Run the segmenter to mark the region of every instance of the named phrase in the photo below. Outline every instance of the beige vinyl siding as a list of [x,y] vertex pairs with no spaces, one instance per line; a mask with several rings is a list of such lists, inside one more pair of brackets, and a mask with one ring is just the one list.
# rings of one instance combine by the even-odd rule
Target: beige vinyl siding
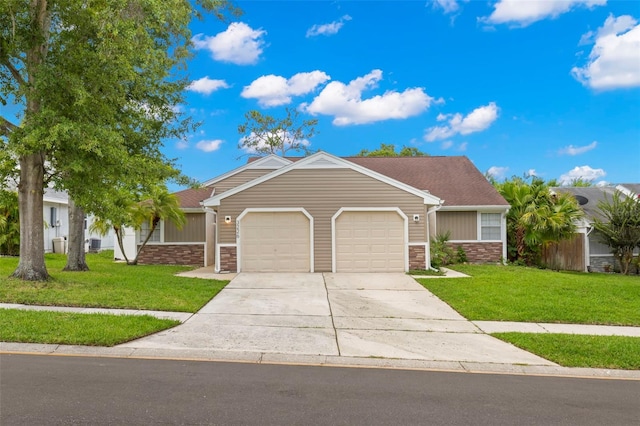
[[477,221],[477,211],[461,212],[445,211],[447,212],[436,212],[436,224],[437,234],[443,234],[448,231],[450,232],[450,240],[478,240]]
[[249,170],[244,170],[227,178],[215,183],[213,186],[215,187],[215,195],[219,194],[262,176],[273,171],[273,169],[247,169]]
[[[398,207],[408,216],[409,242],[425,242],[426,236],[424,213],[425,209],[422,198],[352,170],[348,169],[301,169],[291,171],[222,200],[218,209],[219,227],[219,242],[225,244],[236,244],[236,218],[246,208],[303,207],[314,217],[314,255],[315,271],[331,271],[331,218],[341,207]],[[421,220],[416,223],[412,220],[413,214],[421,214]],[[224,218],[228,214],[232,219],[231,224],[224,224]]]
[[205,213],[187,213],[185,215],[186,221],[181,230],[178,230],[175,225],[167,221],[164,222],[165,243],[186,242],[205,242]]

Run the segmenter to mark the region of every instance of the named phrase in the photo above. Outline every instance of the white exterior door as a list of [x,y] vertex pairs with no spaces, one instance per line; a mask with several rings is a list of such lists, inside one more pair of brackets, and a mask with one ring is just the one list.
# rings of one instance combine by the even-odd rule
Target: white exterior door
[[252,212],[246,214],[240,222],[240,254],[241,272],[310,272],[311,268],[310,243],[310,220],[301,212]]
[[405,272],[405,244],[404,220],[396,211],[344,211],[336,218],[335,225],[336,272]]

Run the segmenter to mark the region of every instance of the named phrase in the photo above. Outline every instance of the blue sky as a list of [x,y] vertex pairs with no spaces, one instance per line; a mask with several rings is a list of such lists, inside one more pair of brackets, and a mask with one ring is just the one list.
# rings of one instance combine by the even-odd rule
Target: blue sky
[[640,2],[603,0],[487,1],[439,0],[435,1],[265,1],[237,2],[244,16],[223,23],[212,17],[192,25],[195,56],[189,63],[189,76],[192,82],[181,109],[203,125],[181,141],[167,141],[164,152],[179,163],[184,173],[201,182],[246,163],[246,153],[238,148],[238,127],[247,111],[255,109],[269,115],[282,116],[285,107],[298,108],[303,118],[318,118],[317,133],[309,142],[309,148],[343,156],[353,155],[364,149],[376,149],[381,143],[414,146],[432,155],[467,155],[483,173],[490,170],[498,178],[534,173],[546,179],[556,178],[567,181],[578,177],[608,183],[640,182]]

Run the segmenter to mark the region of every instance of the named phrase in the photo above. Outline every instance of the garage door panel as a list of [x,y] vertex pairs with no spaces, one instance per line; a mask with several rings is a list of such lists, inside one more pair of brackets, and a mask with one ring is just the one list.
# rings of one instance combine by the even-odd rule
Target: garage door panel
[[240,238],[241,270],[247,272],[309,272],[311,267],[310,257],[310,220],[300,212],[253,212],[245,214],[240,223]]
[[344,212],[336,218],[335,226],[336,244],[336,271],[341,272],[402,272],[405,268],[405,243],[404,220],[396,211],[362,212],[354,211],[352,212]]

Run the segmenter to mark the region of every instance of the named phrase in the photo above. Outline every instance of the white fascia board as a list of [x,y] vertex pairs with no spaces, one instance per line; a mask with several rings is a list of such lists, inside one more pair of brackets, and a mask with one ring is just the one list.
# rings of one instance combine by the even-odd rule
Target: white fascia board
[[442,201],[440,198],[371,170],[325,152],[319,152],[310,156],[290,164],[223,193],[203,201],[203,205],[208,207],[220,205],[220,200],[236,194],[254,186],[267,181],[295,169],[330,168],[341,168],[350,169],[400,189],[424,199],[424,204],[435,205],[440,205]]
[[462,206],[448,205],[443,205],[439,211],[468,211],[491,212],[508,212],[511,207],[508,205],[472,205],[470,206],[466,205]]
[[242,166],[225,173],[202,183],[202,186],[210,186],[220,181],[245,170],[254,169],[277,169],[283,167],[292,163],[292,161],[278,156],[274,154],[270,154],[269,156],[263,157],[250,163],[245,164]]

